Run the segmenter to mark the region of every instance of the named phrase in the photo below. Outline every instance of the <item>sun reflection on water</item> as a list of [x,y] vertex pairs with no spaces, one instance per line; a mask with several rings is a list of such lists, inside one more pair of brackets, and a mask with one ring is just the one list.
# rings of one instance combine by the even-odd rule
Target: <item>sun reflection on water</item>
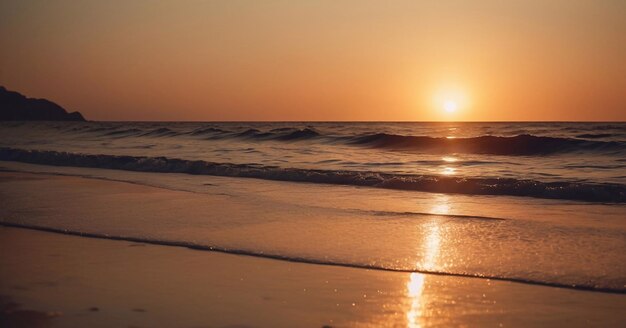
[[[407,283],[407,297],[410,301],[410,306],[407,312],[407,327],[412,328],[420,328],[423,324],[425,311],[428,304],[428,295],[424,293],[426,285],[426,275],[424,274],[415,272],[410,274],[409,280]],[[437,219],[433,219],[426,229],[425,236],[422,240],[422,251],[423,255],[417,264],[418,268],[425,271],[433,271],[437,270],[438,260],[442,239],[442,232],[439,223]],[[447,214],[450,208],[449,199],[446,195],[441,195],[437,200],[435,205],[431,211],[432,213]]]
[[[443,166],[439,172],[439,173],[443,175],[453,175],[457,173],[457,168],[452,166]],[[457,162],[458,160],[457,158],[450,156],[445,156],[440,159],[443,161],[450,164]]]
[[439,226],[433,222],[426,237],[425,246],[426,252],[421,262],[423,270],[433,271],[436,269],[437,261],[441,239]]
[[454,175],[456,172],[456,168],[450,167],[445,167],[439,172],[443,175]]
[[434,204],[430,211],[430,213],[437,214],[449,214],[450,210],[450,205],[449,198],[447,195],[441,194],[440,195],[436,195],[436,197],[434,200]]
[[424,287],[424,282],[425,278],[424,274],[418,273],[411,273],[409,282],[407,283],[407,287],[408,291],[407,294],[411,301],[411,305],[409,310],[407,313],[407,326],[410,328],[417,328],[421,327],[420,323],[420,319],[422,316],[422,294]]

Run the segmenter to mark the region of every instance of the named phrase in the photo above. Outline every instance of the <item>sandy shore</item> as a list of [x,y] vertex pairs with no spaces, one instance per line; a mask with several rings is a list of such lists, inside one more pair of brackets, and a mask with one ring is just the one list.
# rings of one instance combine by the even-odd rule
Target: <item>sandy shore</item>
[[3,320],[38,322],[40,326],[78,327],[252,327],[393,326],[519,326],[538,325],[589,326],[619,326],[625,319],[626,296],[528,285],[480,279],[389,272],[297,263],[172,247],[95,239],[4,227],[0,229],[0,293],[4,307]]
[[[626,320],[626,295],[582,291],[484,279],[383,271],[300,263],[167,246],[81,237],[16,228],[2,227],[0,231],[0,323],[2,327],[208,327],[410,327],[455,326],[483,327],[488,326],[621,326]],[[29,179],[52,179],[56,185],[72,186],[83,185],[95,186],[93,194],[87,194],[81,201],[87,204],[94,195],[112,190],[128,189],[135,196],[145,190],[147,196],[155,197],[154,188],[114,182],[70,177],[49,177],[38,175],[1,173],[4,182],[11,181],[11,187]]]

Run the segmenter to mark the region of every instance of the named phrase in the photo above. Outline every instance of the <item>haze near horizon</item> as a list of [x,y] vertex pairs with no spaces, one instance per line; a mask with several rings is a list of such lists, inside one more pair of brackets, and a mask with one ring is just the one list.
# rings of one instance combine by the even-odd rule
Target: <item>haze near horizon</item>
[[0,85],[32,97],[49,98],[71,111],[79,111],[91,120],[152,120],[211,121],[215,120],[380,121],[580,121],[626,121],[626,1],[477,1],[470,4],[463,1],[324,1],[318,2],[284,1],[132,1],[61,1],[48,2],[26,1],[0,1],[0,43],[5,51],[0,52]]

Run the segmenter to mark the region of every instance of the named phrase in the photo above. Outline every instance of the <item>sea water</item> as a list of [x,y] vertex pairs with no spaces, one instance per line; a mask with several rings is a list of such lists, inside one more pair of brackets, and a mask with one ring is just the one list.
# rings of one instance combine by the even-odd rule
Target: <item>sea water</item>
[[137,238],[153,242],[175,242],[182,245],[307,262],[401,271],[412,271],[480,277],[624,293],[626,288],[626,123],[313,123],[307,122],[247,123],[43,122],[27,123],[13,122],[0,124],[0,167],[9,170],[63,174],[130,182],[191,193],[210,199],[225,197],[218,208],[188,208],[185,216],[165,212],[149,219],[113,220],[96,213],[91,219],[47,216],[20,217],[6,204],[1,221],[79,232]]

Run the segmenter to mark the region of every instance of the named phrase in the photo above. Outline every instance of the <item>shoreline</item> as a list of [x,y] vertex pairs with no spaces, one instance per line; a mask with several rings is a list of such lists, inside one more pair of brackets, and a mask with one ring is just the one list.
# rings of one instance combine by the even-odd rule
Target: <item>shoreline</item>
[[215,252],[226,254],[259,258],[288,262],[327,266],[331,266],[388,272],[427,274],[428,275],[457,277],[471,279],[482,279],[515,283],[521,284],[566,289],[580,291],[614,294],[626,295],[626,291],[610,289],[594,288],[583,286],[573,286],[564,284],[548,283],[532,281],[527,281],[519,279],[484,276],[477,276],[444,272],[396,269],[337,263],[318,261],[307,259],[296,259],[277,255],[265,254],[259,254],[253,252],[229,249],[223,249],[218,247],[197,245],[193,245],[184,242],[168,241],[155,241],[143,238],[116,236],[101,234],[70,231],[69,230],[12,223],[0,221],[0,227],[23,229],[63,235],[117,241],[123,241],[140,243],[168,247],[178,247],[196,251]]
[[121,241],[85,238],[16,228],[0,227],[0,293],[5,304],[4,320],[11,319],[7,304],[12,304],[14,311],[24,311],[45,318],[44,322],[64,327],[101,326],[199,327],[208,325],[220,327],[273,327],[305,326],[314,327],[436,326],[440,325],[499,326],[557,325],[582,326],[593,324],[618,327],[626,318],[622,310],[626,303],[624,295],[588,292],[491,280],[412,273],[390,272],[290,262],[213,252],[193,252],[188,249]]

